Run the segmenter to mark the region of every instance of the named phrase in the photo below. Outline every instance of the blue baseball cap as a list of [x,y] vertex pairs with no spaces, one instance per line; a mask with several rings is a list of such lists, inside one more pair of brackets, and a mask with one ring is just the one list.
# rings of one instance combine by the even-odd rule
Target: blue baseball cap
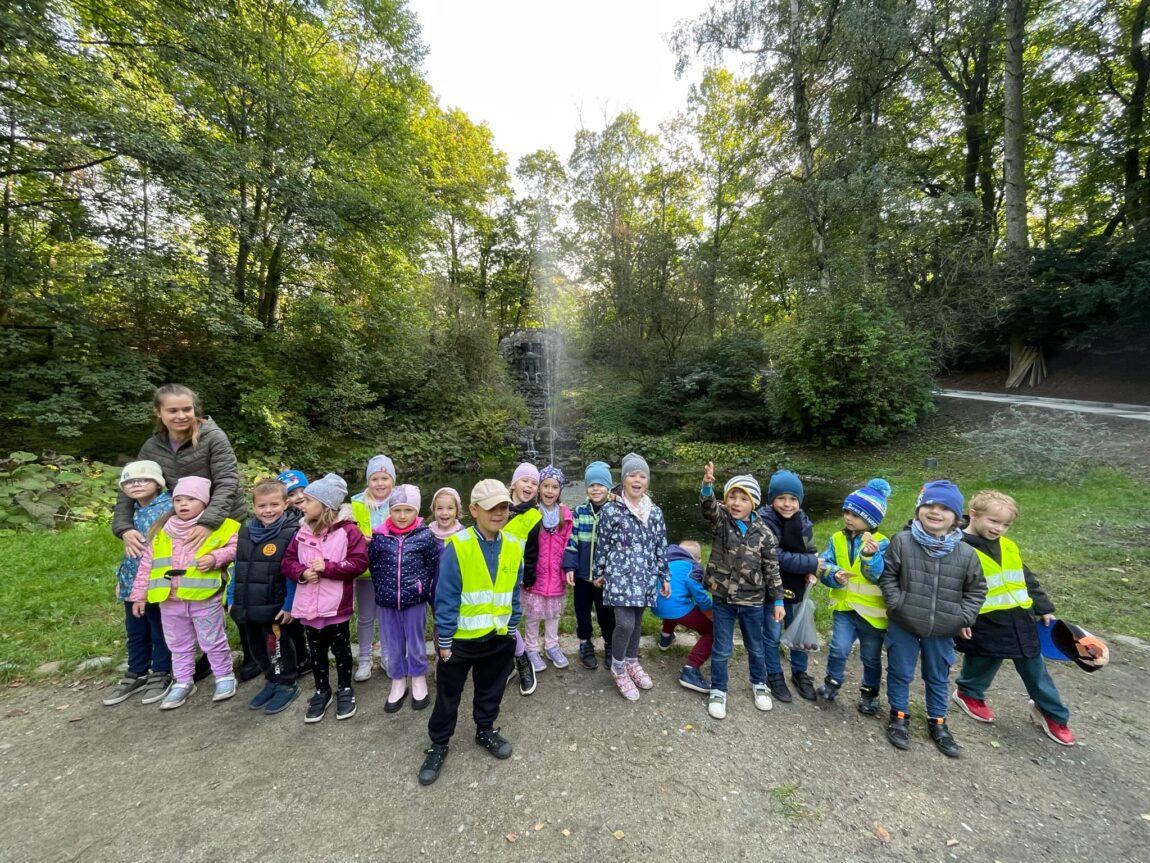
[[296,470],[285,470],[276,478],[285,486],[285,491],[290,493],[295,490],[305,488],[309,485],[309,481],[307,477],[303,472]]

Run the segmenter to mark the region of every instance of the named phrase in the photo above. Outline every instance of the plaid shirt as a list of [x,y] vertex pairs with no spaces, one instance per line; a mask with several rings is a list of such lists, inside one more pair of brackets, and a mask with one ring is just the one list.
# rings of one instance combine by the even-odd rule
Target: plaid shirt
[[592,580],[591,567],[597,533],[599,514],[594,511],[589,499],[575,508],[573,512],[573,528],[564,553],[562,567],[564,572],[574,571],[577,578],[587,581]]

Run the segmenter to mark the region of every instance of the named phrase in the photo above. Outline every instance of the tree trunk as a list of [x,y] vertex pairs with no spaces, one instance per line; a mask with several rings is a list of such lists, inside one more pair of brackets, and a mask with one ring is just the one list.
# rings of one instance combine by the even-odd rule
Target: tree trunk
[[1147,158],[1146,175],[1142,175],[1141,154],[1144,141],[1145,106],[1150,75],[1150,60],[1145,42],[1147,17],[1150,10],[1150,0],[1141,0],[1136,8],[1131,26],[1129,63],[1135,74],[1134,86],[1126,106],[1127,134],[1124,158],[1124,197],[1126,220],[1129,225],[1135,226],[1150,219],[1150,154]]
[[789,42],[792,108],[794,116],[796,141],[799,149],[801,187],[811,233],[811,244],[819,288],[824,291],[828,290],[830,280],[826,256],[826,237],[825,214],[821,194],[814,181],[814,149],[810,125],[810,110],[809,95],[803,62],[803,48],[801,32],[802,12],[799,0],[790,0]]
[[1026,0],[1006,0],[1006,46],[1004,88],[1004,198],[1006,225],[1006,242],[1008,254],[1023,257],[1028,247],[1025,158],[1025,120],[1023,100],[1024,69],[1023,60],[1026,12]]

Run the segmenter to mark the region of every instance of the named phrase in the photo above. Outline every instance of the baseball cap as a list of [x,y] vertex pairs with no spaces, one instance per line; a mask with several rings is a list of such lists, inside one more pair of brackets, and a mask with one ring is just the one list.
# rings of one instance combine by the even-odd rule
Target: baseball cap
[[480,506],[483,510],[489,510],[501,503],[511,503],[511,498],[507,487],[497,479],[483,479],[473,487],[470,498],[471,504]]

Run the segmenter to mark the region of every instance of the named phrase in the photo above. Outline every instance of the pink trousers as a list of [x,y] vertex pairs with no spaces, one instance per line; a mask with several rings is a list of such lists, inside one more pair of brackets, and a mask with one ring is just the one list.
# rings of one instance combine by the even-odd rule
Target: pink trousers
[[178,683],[192,683],[195,664],[195,651],[197,644],[208,658],[216,680],[233,675],[232,658],[225,625],[225,613],[220,594],[206,600],[183,600],[171,597],[159,605],[164,636],[172,655],[173,678]]

